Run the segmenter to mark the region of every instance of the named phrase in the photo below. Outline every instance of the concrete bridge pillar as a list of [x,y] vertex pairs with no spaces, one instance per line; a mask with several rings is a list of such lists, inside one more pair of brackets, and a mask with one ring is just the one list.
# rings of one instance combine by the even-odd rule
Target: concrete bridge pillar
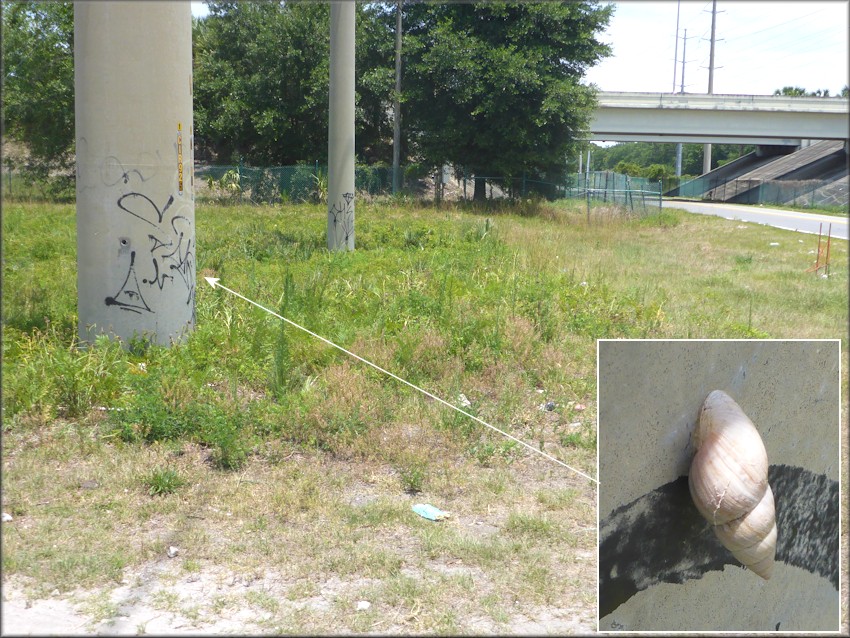
[[80,2],[75,2],[75,103],[77,178],[78,310],[80,339],[91,342],[101,332],[125,341],[140,336],[164,345],[186,336],[195,324],[195,237],[193,180],[193,136],[191,12],[187,2]]

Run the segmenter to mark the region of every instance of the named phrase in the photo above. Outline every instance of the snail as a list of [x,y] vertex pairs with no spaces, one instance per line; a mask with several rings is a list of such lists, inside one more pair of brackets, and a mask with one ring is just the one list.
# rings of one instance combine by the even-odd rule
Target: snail
[[766,449],[756,428],[735,401],[723,391],[715,390],[708,395],[700,411],[699,422],[692,438],[696,452],[689,471],[689,486],[693,502],[703,517],[712,525],[719,540],[741,563],[766,580],[771,577],[775,555],[777,534],[775,519],[774,497],[767,480],[768,464]]

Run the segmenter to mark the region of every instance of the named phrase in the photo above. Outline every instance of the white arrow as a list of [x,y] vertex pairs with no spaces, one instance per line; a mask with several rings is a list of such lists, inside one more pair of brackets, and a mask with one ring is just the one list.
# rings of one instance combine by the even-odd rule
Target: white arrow
[[471,414],[412,383],[342,347],[286,318],[218,282],[220,278],[204,277],[211,287],[224,289],[234,295],[331,346],[364,363],[394,379],[485,426],[522,445],[532,451],[598,484],[598,480],[570,466],[558,459]]

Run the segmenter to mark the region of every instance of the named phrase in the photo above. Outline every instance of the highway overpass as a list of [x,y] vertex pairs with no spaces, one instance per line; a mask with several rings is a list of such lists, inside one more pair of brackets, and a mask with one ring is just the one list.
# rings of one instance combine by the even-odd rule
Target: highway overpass
[[591,141],[633,141],[703,143],[719,143],[800,146],[804,140],[848,140],[850,136],[850,102],[846,98],[728,95],[615,92],[599,92],[598,107],[591,122]]

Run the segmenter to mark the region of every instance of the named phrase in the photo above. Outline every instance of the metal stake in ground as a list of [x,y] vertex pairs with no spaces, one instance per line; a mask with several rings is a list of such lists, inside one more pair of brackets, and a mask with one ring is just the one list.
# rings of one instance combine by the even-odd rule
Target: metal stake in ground
[[214,288],[219,287],[283,321],[381,372],[386,375],[432,399],[466,416],[484,426],[518,443],[532,451],[586,478],[595,483],[599,484],[598,480],[570,466],[556,458],[471,414],[412,383],[373,363],[288,319],[231,289],[219,283],[219,278],[205,277],[210,286]]

